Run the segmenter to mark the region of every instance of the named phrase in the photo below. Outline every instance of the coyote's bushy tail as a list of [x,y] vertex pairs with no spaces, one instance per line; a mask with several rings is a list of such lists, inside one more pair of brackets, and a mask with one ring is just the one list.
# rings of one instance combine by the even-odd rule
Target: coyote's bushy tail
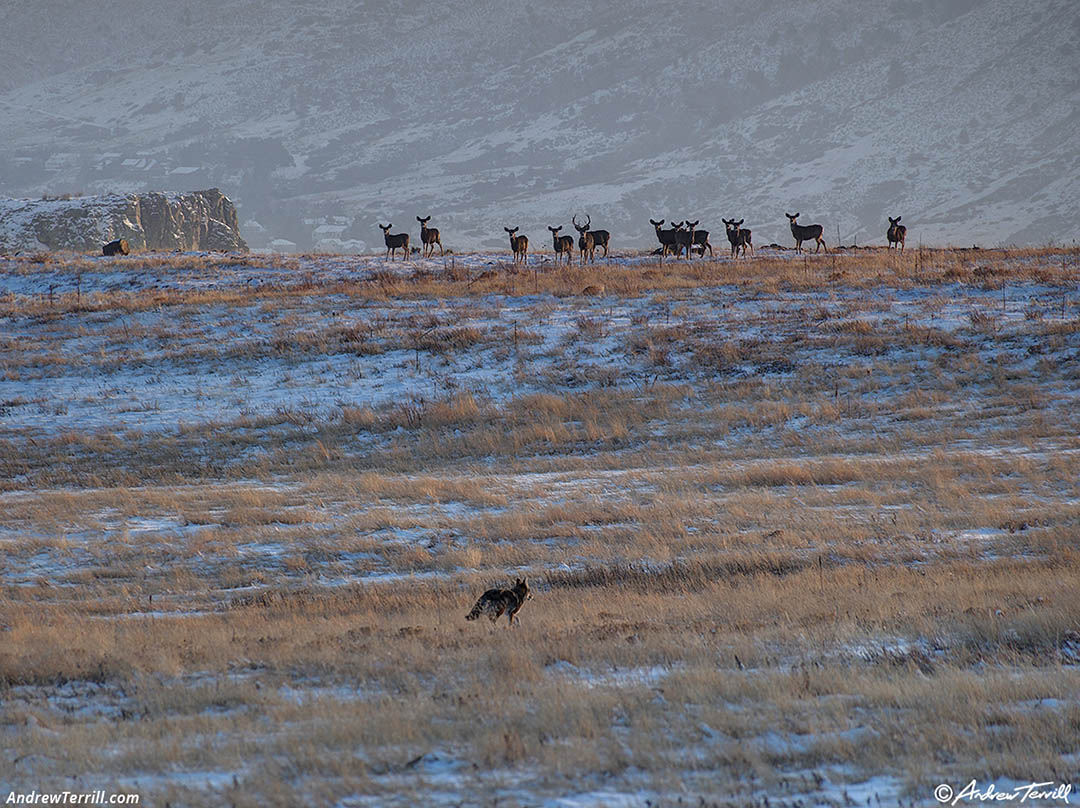
[[470,612],[465,617],[466,620],[477,620],[484,610],[484,597],[482,596],[476,603]]

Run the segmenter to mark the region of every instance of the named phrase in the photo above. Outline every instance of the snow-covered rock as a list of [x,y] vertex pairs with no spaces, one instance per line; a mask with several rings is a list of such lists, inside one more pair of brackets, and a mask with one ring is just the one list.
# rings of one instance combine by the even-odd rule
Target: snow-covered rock
[[31,249],[73,250],[79,252],[99,252],[104,243],[119,239],[127,240],[133,250],[160,249],[247,251],[247,245],[239,234],[236,210],[230,200],[216,188],[183,194],[152,193],[36,200],[0,199],[0,249],[8,251]]

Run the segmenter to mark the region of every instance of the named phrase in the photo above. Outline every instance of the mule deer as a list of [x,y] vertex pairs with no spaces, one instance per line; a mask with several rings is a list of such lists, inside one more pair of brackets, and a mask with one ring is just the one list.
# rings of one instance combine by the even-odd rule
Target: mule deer
[[428,217],[424,218],[417,216],[417,220],[421,225],[421,240],[425,257],[433,254],[435,244],[438,244],[440,248],[440,255],[444,254],[443,246],[441,243],[439,230],[434,228],[427,228],[427,223],[431,218],[430,214]]
[[579,233],[578,245],[580,250],[581,264],[585,265],[587,256],[590,261],[594,259],[595,243],[594,234],[588,231],[592,219],[587,216],[588,222],[583,225],[577,224],[575,215],[572,219],[573,226]]
[[822,236],[823,232],[823,226],[816,224],[806,226],[797,224],[796,221],[800,214],[793,215],[785,213],[790,222],[791,231],[796,243],[796,252],[802,252],[801,245],[803,241],[814,239],[817,244],[815,254],[824,246],[827,253],[827,247]]
[[387,261],[395,254],[398,249],[402,249],[402,260],[407,259],[410,253],[409,246],[409,233],[390,234],[392,223],[385,226],[377,223],[379,227],[384,233],[384,238],[387,249]]
[[709,231],[705,230],[694,230],[693,247],[699,250],[703,258],[706,248],[709,252],[711,258],[714,255],[709,238]]
[[688,260],[692,259],[692,247],[694,243],[695,235],[695,229],[700,220],[693,222],[687,220],[679,224],[676,229],[676,257],[680,256],[684,248],[686,251]]
[[593,237],[594,247],[597,248],[603,247],[604,251],[604,258],[608,257],[608,249],[610,237],[609,231],[601,229],[599,230],[591,230],[591,219],[585,224],[585,229],[589,231]]
[[721,219],[725,225],[727,237],[731,245],[731,256],[737,259],[740,249],[744,257],[748,246],[752,255],[753,253],[752,236],[752,231],[741,227],[745,219],[738,220],[740,221]]
[[514,264],[520,262],[527,265],[528,238],[524,235],[518,236],[515,235],[519,227],[511,229],[504,226],[504,230],[509,234],[510,245],[514,254]]
[[667,254],[669,250],[674,249],[676,242],[676,233],[678,228],[674,227],[665,231],[661,229],[666,220],[655,221],[650,219],[650,223],[654,226],[658,240],[662,248],[660,252],[662,262],[663,256]]
[[551,231],[553,236],[553,245],[555,253],[555,261],[557,264],[560,256],[565,254],[567,266],[569,265],[574,245],[574,241],[573,237],[568,235],[560,236],[558,232],[562,229],[562,225],[557,228],[548,226],[549,231]]
[[901,252],[903,251],[906,237],[906,226],[898,224],[903,216],[899,216],[894,219],[891,217],[887,217],[890,223],[887,233],[887,237],[890,249],[897,243]]

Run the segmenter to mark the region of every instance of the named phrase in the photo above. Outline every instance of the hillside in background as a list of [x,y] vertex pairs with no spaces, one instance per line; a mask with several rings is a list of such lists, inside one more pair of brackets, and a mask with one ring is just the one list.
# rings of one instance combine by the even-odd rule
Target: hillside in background
[[883,243],[887,215],[903,214],[910,243],[1036,244],[1075,240],[1080,166],[1080,20],[1074,0],[906,0],[869,4],[846,0],[740,3],[554,2],[322,2],[316,9],[264,0],[239,0],[224,10],[218,3],[117,0],[108,7],[70,0],[0,7],[0,196],[219,188],[236,201],[245,238],[257,248],[276,236],[308,249],[354,238],[381,245],[376,220],[417,232],[415,216],[432,214],[449,248],[505,247],[502,225],[520,225],[536,244],[549,244],[545,227],[588,212],[596,225],[614,231],[614,248],[651,245],[650,217],[694,218],[718,232],[721,217],[745,217],[758,243],[790,241],[784,210],[824,225],[827,242]]

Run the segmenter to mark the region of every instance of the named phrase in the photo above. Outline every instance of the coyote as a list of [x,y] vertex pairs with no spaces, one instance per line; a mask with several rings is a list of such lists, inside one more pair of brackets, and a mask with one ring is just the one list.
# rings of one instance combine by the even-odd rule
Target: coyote
[[508,613],[509,625],[513,623],[514,617],[527,599],[531,599],[531,595],[526,578],[519,578],[512,589],[489,589],[477,601],[470,613],[466,616],[466,620],[475,620],[485,612],[494,624],[504,612]]

